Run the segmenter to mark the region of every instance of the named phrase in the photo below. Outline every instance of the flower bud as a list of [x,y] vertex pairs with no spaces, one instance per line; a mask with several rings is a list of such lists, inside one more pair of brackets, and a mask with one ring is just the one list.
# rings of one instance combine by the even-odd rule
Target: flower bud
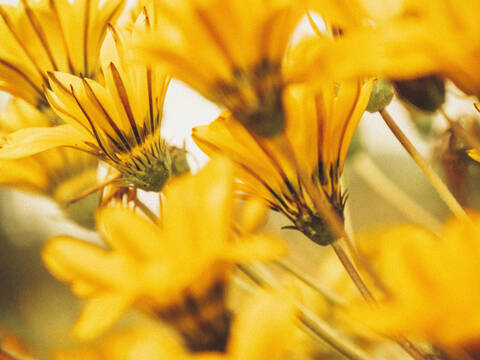
[[394,94],[392,83],[388,80],[384,79],[378,79],[375,83],[373,87],[368,105],[366,109],[368,112],[373,113],[380,111],[390,104]]
[[431,76],[422,77],[410,80],[400,81],[394,81],[393,83],[398,96],[404,101],[416,107],[417,109],[428,112],[434,112],[440,108],[445,101],[445,84],[443,78],[435,75],[429,75]]

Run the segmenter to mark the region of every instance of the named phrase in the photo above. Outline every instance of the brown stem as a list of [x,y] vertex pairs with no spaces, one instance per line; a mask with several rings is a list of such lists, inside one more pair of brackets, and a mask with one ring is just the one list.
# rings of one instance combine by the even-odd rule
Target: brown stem
[[366,302],[373,306],[376,306],[376,301],[372,294],[358,272],[348,256],[342,248],[339,243],[335,241],[332,243],[332,247],[343,266]]

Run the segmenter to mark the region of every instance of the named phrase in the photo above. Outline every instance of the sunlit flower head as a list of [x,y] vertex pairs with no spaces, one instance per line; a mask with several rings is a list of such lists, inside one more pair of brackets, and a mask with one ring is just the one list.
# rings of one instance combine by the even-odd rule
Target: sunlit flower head
[[[97,178],[98,160],[93,156],[73,149],[63,148],[53,149],[20,159],[0,159],[0,185],[16,189],[25,190],[33,193],[50,197],[60,205],[64,205],[87,189],[97,184]],[[44,126],[52,125],[50,119],[32,106],[20,99],[11,99],[6,108],[0,116],[0,138],[14,131],[25,127]]]
[[[161,135],[161,125],[165,95],[170,78],[156,68],[149,66],[135,66],[130,64],[129,59],[131,50],[125,47],[124,36],[135,36],[135,32],[127,32],[123,34],[111,27],[102,47],[100,62],[102,66],[105,86],[93,80],[60,72],[48,73],[50,89],[45,93],[52,108],[65,124],[50,128],[38,128],[17,132],[5,139],[5,143],[0,152],[1,157],[19,157],[57,146],[69,146],[91,153],[115,167],[122,175],[116,185],[137,187],[149,191],[159,191],[171,176],[188,171],[189,167],[184,149],[168,145]],[[140,29],[145,25],[145,18],[141,18],[137,24]]]
[[0,44],[0,89],[7,91],[26,100],[35,106],[42,107],[48,106],[42,88],[48,85],[47,71],[60,71],[94,78],[97,76],[99,51],[107,29],[107,24],[116,20],[123,7],[124,1],[120,0],[101,1],[97,0],[42,0],[38,1],[26,0],[20,0],[17,6],[5,5],[0,5],[0,32],[2,40]]
[[[285,133],[286,139],[294,153],[300,169],[307,172],[317,186],[323,189],[333,207],[339,214],[343,213],[344,199],[339,182],[348,148],[355,129],[368,103],[372,82],[346,82],[338,84],[331,84],[321,89],[301,85],[288,88],[284,100],[287,117]],[[310,198],[299,184],[299,176],[286,154],[284,145],[276,139],[266,139],[255,136],[239,123],[235,121],[229,113],[225,113],[209,126],[202,126],[193,129],[193,137],[198,146],[209,155],[221,153],[231,158],[236,165],[239,189],[241,193],[262,198],[269,207],[286,215],[295,227],[303,232],[314,241],[321,244],[327,244],[332,240],[326,232],[320,231],[323,223],[320,215],[315,210]]]
[[395,79],[410,79],[435,74],[449,78],[462,90],[470,95],[480,96],[480,77],[478,55],[480,48],[480,27],[477,16],[480,10],[479,1],[461,0],[454,3],[449,0],[436,0],[414,1],[403,1],[401,10],[382,19],[374,26],[359,28],[346,35],[342,41],[335,44],[328,50],[329,57],[323,64],[326,73],[336,76],[350,77],[370,75],[381,75]]
[[129,307],[133,305],[173,325],[181,334],[191,350],[223,350],[230,325],[230,312],[226,309],[224,295],[227,279],[234,264],[247,261],[272,259],[284,253],[283,243],[267,235],[243,234],[239,236],[232,231],[233,191],[233,169],[226,159],[216,159],[195,175],[187,175],[171,181],[165,191],[165,202],[160,223],[155,224],[125,208],[117,207],[103,208],[98,215],[97,222],[99,230],[108,247],[104,249],[70,237],[58,237],[50,240],[43,252],[43,259],[48,269],[58,278],[70,284],[75,295],[89,299],[74,329],[75,336],[82,338],[93,338],[115,322]]
[[283,129],[285,121],[281,103],[282,91],[285,82],[282,75],[281,65],[284,53],[292,32],[302,13],[302,9],[291,0],[210,0],[206,1],[192,0],[182,0],[174,2],[157,0],[155,4],[158,17],[152,31],[145,34],[137,44],[141,55],[148,61],[154,61],[166,68],[169,73],[191,86],[208,99],[231,111],[234,117],[258,135],[267,137],[275,135]]
[[477,310],[480,303],[479,264],[480,258],[480,215],[471,213],[472,223],[468,224],[453,220],[447,222],[440,238],[427,230],[416,226],[399,226],[371,234],[370,246],[362,251],[371,256],[384,283],[389,290],[379,310],[356,308],[352,313],[354,317],[363,319],[365,323],[385,333],[394,334],[401,332],[410,337],[428,341],[441,349],[468,351],[470,346],[477,344],[480,338],[480,322]]

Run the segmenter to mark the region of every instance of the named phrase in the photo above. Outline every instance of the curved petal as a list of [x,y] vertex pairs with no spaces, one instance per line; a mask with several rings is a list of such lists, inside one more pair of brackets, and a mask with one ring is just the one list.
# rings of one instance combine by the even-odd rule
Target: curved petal
[[91,284],[96,287],[101,288],[109,288],[123,284],[127,282],[128,277],[121,260],[113,256],[103,249],[97,246],[73,238],[62,236],[58,236],[48,241],[42,252],[42,258],[45,265],[50,272],[59,279],[66,282],[70,282],[75,287],[77,282]]
[[133,301],[133,298],[125,295],[108,295],[89,300],[85,306],[72,331],[75,337],[82,340],[87,340],[95,338],[99,335],[119,319],[131,305]]
[[73,147],[84,150],[92,150],[85,143],[89,143],[90,137],[78,131],[70,125],[59,125],[59,126],[48,128],[28,128],[19,130],[0,139],[0,158],[10,159],[19,158],[35,154],[43,151],[62,146],[66,146]]
[[97,214],[97,225],[102,236],[112,248],[130,256],[143,260],[155,256],[155,257],[162,256],[161,244],[167,240],[162,239],[162,234],[158,226],[137,214],[129,209],[121,207],[111,207],[100,210]]

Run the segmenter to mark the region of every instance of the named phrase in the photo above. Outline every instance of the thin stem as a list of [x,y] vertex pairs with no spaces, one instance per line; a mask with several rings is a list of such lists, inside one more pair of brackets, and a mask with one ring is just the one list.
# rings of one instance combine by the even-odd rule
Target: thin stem
[[103,182],[88,189],[87,189],[79,195],[69,201],[68,201],[67,205],[70,205],[88,196],[93,193],[101,190],[115,181],[121,177],[120,173],[119,175],[113,177],[113,178],[106,180]]
[[[325,323],[304,307],[297,304],[298,313],[297,314],[297,318],[304,328],[308,329],[310,333],[327,344],[333,349],[346,358],[352,360],[370,360],[369,356],[353,344],[344,339]],[[257,272],[244,265],[238,265],[238,268],[249,278],[258,285],[264,288],[268,288],[277,289],[274,285]]]
[[[333,242],[332,246],[341,262],[360,292],[363,297],[367,303],[373,307],[379,306],[374,297],[366,285],[358,272],[344,251],[337,242]],[[398,335],[393,339],[413,358],[417,360],[426,360],[422,353],[418,350],[414,344],[410,342],[407,338],[402,335]]]
[[418,151],[398,126],[385,108],[380,113],[384,121],[401,144],[424,173],[445,203],[456,217],[464,221],[470,221],[464,210],[438,175]]
[[298,270],[294,268],[284,260],[280,260],[273,263],[273,264],[284,270],[292,275],[316,292],[322,296],[332,305],[338,306],[342,306],[346,304],[345,300],[320,284],[315,279],[308,275],[303,273]]
[[392,204],[395,208],[412,221],[419,222],[432,228],[436,231],[442,228],[442,224],[432,215],[412,199],[391,180],[390,180],[368,155],[362,154],[357,154],[353,160],[353,166],[357,174],[375,191],[381,196]]
[[354,283],[358,289],[365,301],[371,305],[376,305],[376,301],[372,294],[368,288],[360,275],[354,265],[350,260],[348,256],[338,242],[332,243],[332,247],[343,266]]

